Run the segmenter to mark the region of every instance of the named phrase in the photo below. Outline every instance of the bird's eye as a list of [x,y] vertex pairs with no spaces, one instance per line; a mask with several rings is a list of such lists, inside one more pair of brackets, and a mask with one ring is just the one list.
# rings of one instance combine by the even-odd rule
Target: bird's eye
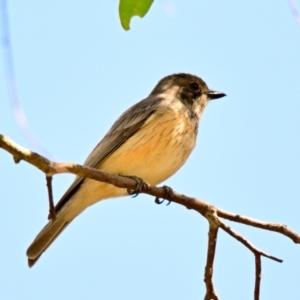
[[199,89],[199,88],[198,84],[194,82],[195,83],[190,84],[190,86],[194,91],[198,91]]

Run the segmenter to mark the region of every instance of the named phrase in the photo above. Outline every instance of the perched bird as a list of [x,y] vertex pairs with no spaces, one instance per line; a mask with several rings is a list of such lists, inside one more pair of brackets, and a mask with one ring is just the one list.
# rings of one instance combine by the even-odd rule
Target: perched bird
[[[204,81],[198,77],[190,74],[179,73],[168,76],[160,80],[148,97],[134,105],[123,113],[87,158],[84,165],[111,173],[126,176],[136,176],[141,178],[149,184],[156,185],[164,181],[175,173],[185,162],[195,146],[199,121],[204,110],[209,100],[224,97],[225,93],[210,90]],[[67,226],[76,217],[88,207],[101,200],[126,195],[126,189],[116,187],[106,183],[76,176],[75,180],[57,204],[55,208],[56,214],[56,219],[50,220],[37,236],[27,250],[28,263],[31,268],[41,255]]]

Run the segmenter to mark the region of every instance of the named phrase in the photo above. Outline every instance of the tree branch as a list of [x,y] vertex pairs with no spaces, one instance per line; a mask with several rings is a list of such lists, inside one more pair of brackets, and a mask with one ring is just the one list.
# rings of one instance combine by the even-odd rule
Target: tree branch
[[218,229],[219,229],[220,221],[217,215],[215,207],[211,207],[211,209],[207,211],[206,215],[205,216],[207,219],[209,223],[208,244],[207,256],[204,281],[206,285],[206,294],[204,298],[204,300],[219,300],[219,299],[215,291],[213,283],[213,267],[215,255],[217,239]]
[[54,220],[56,218],[56,214],[54,205],[52,189],[52,176],[47,176],[46,174],[46,183],[48,192],[49,206],[49,214],[52,220]]
[[[218,229],[220,227],[226,232],[245,246],[254,254],[256,270],[255,283],[254,299],[259,299],[261,272],[261,255],[278,262],[282,262],[282,260],[273,256],[269,255],[255,247],[243,237],[234,231],[219,218],[221,218],[266,230],[277,232],[289,238],[294,242],[300,244],[300,235],[289,228],[285,225],[260,221],[244,216],[237,215],[218,208],[208,203],[195,198],[183,195],[172,190],[171,194],[166,187],[157,187],[146,184],[142,184],[139,190],[140,193],[145,193],[155,197],[165,199],[182,205],[189,209],[195,210],[205,217],[209,223],[209,235],[207,257],[207,261],[205,269],[205,274],[206,294],[205,299],[218,299],[212,282],[213,268]],[[15,163],[18,163],[23,160],[33,165],[46,174],[48,188],[50,212],[51,217],[55,218],[52,196],[51,185],[51,177],[56,174],[63,173],[72,173],[76,175],[108,183],[120,188],[135,190],[137,183],[134,179],[107,173],[99,170],[76,164],[70,163],[61,163],[53,162],[38,154],[18,145],[6,137],[0,134],[0,147],[8,152],[13,156]]]

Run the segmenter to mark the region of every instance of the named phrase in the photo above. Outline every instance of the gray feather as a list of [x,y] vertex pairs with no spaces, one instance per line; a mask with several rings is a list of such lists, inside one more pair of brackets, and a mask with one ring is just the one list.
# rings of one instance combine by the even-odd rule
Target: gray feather
[[[128,140],[128,139],[142,127],[150,116],[156,111],[160,98],[156,97],[152,97],[141,101],[133,106],[120,116],[106,135],[94,149],[85,162],[84,165],[89,167],[96,168],[112,153]],[[84,180],[82,177],[77,177],[73,183],[57,204],[55,208],[58,217],[53,221],[51,221],[45,226],[32,243],[27,250],[28,262],[29,267],[33,266],[42,254],[52,243],[73,219],[65,219],[64,215],[72,201],[72,198]]]
[[[97,168],[106,158],[123,144],[144,125],[147,120],[157,109],[158,105],[161,101],[161,98],[157,97],[150,97],[141,101],[130,108],[121,115],[108,132],[95,148],[93,150],[86,160],[83,165],[88,167]],[[75,180],[57,204],[55,209],[58,214],[61,208],[65,205],[76,192],[82,183],[84,178],[77,176]]]
[[41,231],[32,243],[27,250],[26,254],[28,258],[28,264],[31,268],[32,267],[41,255],[52,243],[59,235],[63,230],[70,222],[71,221],[67,221],[62,217],[64,216],[59,216],[53,221],[51,220]]

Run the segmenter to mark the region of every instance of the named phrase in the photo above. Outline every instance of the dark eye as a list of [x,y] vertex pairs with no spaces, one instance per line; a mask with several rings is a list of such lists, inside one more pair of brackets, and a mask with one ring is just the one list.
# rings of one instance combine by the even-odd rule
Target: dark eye
[[198,84],[194,82],[195,83],[190,84],[190,86],[194,91],[198,91],[199,89],[199,88]]

